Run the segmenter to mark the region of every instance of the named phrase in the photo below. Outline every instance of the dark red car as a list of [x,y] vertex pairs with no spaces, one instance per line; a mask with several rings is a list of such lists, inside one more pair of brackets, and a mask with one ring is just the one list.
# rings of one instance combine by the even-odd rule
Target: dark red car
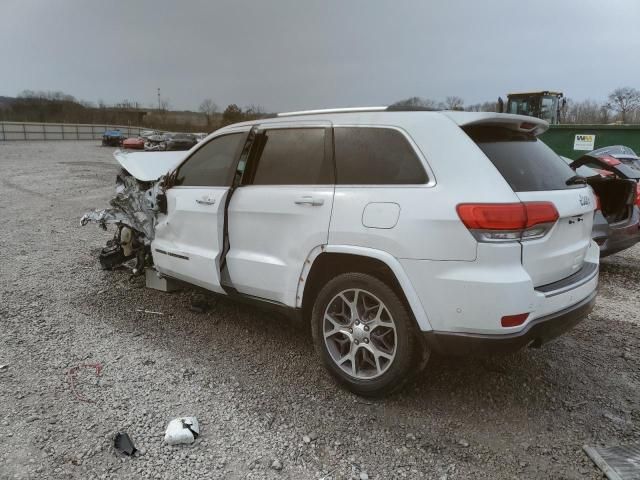
[[127,149],[143,150],[145,141],[142,137],[132,137],[124,140],[122,146]]

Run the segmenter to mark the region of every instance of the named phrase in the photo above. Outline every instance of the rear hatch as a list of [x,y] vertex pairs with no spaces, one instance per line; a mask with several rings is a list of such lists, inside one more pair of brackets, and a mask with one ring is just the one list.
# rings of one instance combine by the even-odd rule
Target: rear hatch
[[475,142],[509,184],[521,202],[551,202],[557,211],[558,219],[548,226],[549,230],[541,237],[521,240],[522,252],[522,263],[536,287],[559,281],[577,272],[582,268],[585,256],[590,244],[595,200],[592,191],[561,158],[535,136],[534,132],[541,132],[537,120],[518,121],[508,124],[502,118],[500,123],[480,122],[462,127],[468,136]]
[[[587,182],[599,197],[602,212],[609,223],[613,225],[626,223],[632,218],[634,204],[640,201],[640,190],[637,185],[640,178],[640,171],[623,163],[619,160],[612,157],[597,157],[587,154],[574,161],[569,165],[580,175],[587,177]],[[584,171],[594,173],[590,175],[580,173]]]

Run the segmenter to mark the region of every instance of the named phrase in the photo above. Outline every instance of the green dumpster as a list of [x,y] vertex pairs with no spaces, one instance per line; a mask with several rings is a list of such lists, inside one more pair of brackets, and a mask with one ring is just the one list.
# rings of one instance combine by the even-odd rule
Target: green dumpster
[[633,149],[636,153],[640,155],[640,125],[551,125],[548,131],[539,137],[558,154],[570,158],[575,159],[592,150],[611,145],[624,145]]

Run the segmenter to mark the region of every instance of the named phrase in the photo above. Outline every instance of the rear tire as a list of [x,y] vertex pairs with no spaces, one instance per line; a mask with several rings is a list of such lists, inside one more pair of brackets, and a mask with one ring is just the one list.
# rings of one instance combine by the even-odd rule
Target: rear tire
[[388,395],[400,389],[424,368],[430,352],[420,335],[412,315],[396,292],[388,285],[371,275],[360,273],[345,273],[334,278],[321,289],[314,302],[311,319],[312,334],[315,350],[325,366],[338,383],[354,393],[364,396],[377,397]]

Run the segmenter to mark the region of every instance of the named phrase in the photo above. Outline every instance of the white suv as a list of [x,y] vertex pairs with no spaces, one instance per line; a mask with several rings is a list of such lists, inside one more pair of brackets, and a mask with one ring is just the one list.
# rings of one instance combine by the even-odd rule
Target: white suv
[[302,112],[228,126],[213,133],[185,155],[137,153],[117,157],[127,172],[148,183],[176,165],[157,185],[144,184],[153,229],[143,229],[116,212],[102,216],[102,223],[118,223],[129,252],[149,249],[158,275],[182,280],[220,294],[249,299],[282,309],[311,324],[315,347],[326,368],[341,383],[358,394],[375,396],[390,393],[420,371],[432,351],[464,354],[513,350],[527,346],[537,346],[569,329],[587,315],[595,303],[599,257],[598,246],[590,239],[596,201],[592,192],[559,157],[535,136],[547,129],[546,122],[529,117],[488,113],[405,111],[385,107],[354,110]]

